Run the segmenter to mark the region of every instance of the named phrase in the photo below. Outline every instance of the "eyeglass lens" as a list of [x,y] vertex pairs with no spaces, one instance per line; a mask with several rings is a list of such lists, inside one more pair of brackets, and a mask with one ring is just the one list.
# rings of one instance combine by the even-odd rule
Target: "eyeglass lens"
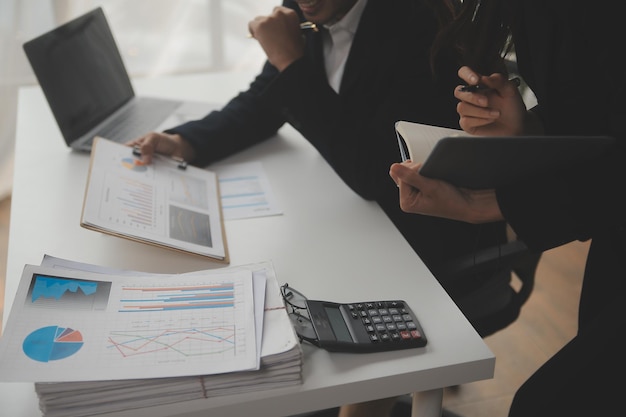
[[293,307],[300,309],[306,309],[306,297],[296,290],[292,288],[285,284],[281,288],[283,299],[289,304]]
[[306,305],[306,297],[286,284],[281,287],[281,291],[285,304],[290,307],[289,316],[297,335],[302,339],[312,343],[316,344],[317,340],[317,335],[313,327],[313,325],[308,315],[308,309]]

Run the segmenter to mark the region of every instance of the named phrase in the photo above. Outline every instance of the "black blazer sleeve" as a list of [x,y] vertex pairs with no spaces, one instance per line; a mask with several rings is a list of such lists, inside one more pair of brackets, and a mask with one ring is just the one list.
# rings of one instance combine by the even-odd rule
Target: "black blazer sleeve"
[[[456,103],[452,94],[456,79],[435,83],[429,65],[429,48],[437,25],[430,10],[418,0],[369,0],[355,36],[339,94],[328,85],[322,62],[321,33],[307,33],[305,56],[280,73],[268,63],[247,91],[239,94],[220,111],[211,113],[202,120],[191,122],[171,130],[180,134],[194,146],[199,157],[194,164],[205,165],[272,136],[285,123],[290,123],[319,151],[349,187],[366,199],[378,199],[382,190],[392,185],[388,172],[390,164],[399,160],[399,152],[394,129],[394,122],[401,119],[457,126]],[[292,2],[285,2],[287,6],[298,7]]]
[[[534,91],[539,104],[535,111],[542,116],[548,134],[595,135],[607,135],[617,138],[617,145],[603,157],[588,164],[574,166],[550,176],[531,178],[524,182],[497,190],[498,202],[505,217],[523,240],[536,250],[545,250],[573,240],[585,240],[597,234],[626,224],[626,99],[626,71],[615,59],[623,49],[623,36],[618,20],[621,14],[604,6],[578,7],[565,0],[529,0],[517,2],[518,12],[522,19],[514,34],[519,66],[522,75]],[[533,26],[526,26],[523,21],[527,17],[533,21]]]

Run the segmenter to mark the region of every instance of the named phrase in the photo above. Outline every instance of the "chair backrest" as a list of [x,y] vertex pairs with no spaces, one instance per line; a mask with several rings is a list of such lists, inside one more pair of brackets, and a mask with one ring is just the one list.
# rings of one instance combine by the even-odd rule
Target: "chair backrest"
[[[487,248],[470,255],[459,258],[447,264],[438,274],[438,279],[455,283],[447,287],[458,288],[458,292],[449,294],[456,300],[458,306],[482,337],[492,334],[506,327],[517,319],[523,304],[527,301],[533,290],[536,270],[542,253],[531,252],[523,242],[518,240],[513,240],[501,245]],[[522,285],[518,288],[513,282],[513,272],[517,277]]]

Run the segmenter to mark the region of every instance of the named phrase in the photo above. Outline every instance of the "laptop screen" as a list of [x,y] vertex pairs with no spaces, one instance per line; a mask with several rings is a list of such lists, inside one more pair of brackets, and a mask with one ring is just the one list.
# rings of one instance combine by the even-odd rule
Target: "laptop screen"
[[23,44],[24,50],[48,102],[61,131],[68,144],[90,130],[134,96],[133,89],[118,49],[102,9],[98,8]]

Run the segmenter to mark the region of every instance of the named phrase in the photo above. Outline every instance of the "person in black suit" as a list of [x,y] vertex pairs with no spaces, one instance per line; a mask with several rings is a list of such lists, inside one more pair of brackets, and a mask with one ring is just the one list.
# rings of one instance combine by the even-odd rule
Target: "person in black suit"
[[[591,240],[579,304],[578,329],[576,336],[542,366],[517,390],[508,416],[606,416],[623,413],[626,366],[624,343],[626,336],[626,127],[626,69],[615,60],[623,49],[622,16],[617,6],[606,2],[581,4],[563,0],[464,0],[464,8],[452,25],[442,33],[439,45],[459,45],[468,65],[459,69],[458,74],[467,84],[482,84],[489,88],[482,93],[454,91],[459,103],[460,124],[466,132],[484,135],[528,134],[610,136],[616,140],[611,151],[583,165],[572,166],[547,175],[536,176],[493,190],[470,191],[453,187],[445,182],[426,179],[418,174],[419,162],[392,165],[390,173],[399,186],[401,208],[408,212],[444,217],[475,224],[505,219],[531,249],[542,251],[576,240]],[[515,87],[497,67],[510,28],[520,73],[536,95],[538,106],[526,109]],[[476,45],[495,46],[483,55],[461,40],[470,40]]]
[[[289,123],[313,145],[348,186],[361,197],[378,203],[437,278],[439,267],[453,257],[470,254],[477,249],[499,243],[507,239],[503,221],[487,225],[476,225],[425,216],[418,218],[401,211],[397,204],[398,190],[387,174],[390,164],[401,159],[393,124],[399,119],[458,128],[456,101],[451,91],[458,82],[456,67],[442,65],[435,78],[430,65],[429,50],[438,26],[434,13],[420,0],[316,0],[312,1],[286,1],[269,15],[256,17],[249,24],[250,35],[260,43],[267,56],[267,62],[247,90],[239,93],[219,111],[160,133],[153,132],[129,143],[138,146],[147,163],[155,151],[180,157],[195,165],[204,166],[275,136],[284,124]],[[442,284],[463,310],[463,297],[479,288],[480,284],[457,287],[442,280]],[[520,307],[513,306],[499,321],[509,323],[517,317]],[[299,24],[305,21],[315,22],[319,31],[301,30]],[[497,271],[498,278],[508,282],[511,274],[508,270]],[[469,314],[469,318],[481,332],[481,323]]]

